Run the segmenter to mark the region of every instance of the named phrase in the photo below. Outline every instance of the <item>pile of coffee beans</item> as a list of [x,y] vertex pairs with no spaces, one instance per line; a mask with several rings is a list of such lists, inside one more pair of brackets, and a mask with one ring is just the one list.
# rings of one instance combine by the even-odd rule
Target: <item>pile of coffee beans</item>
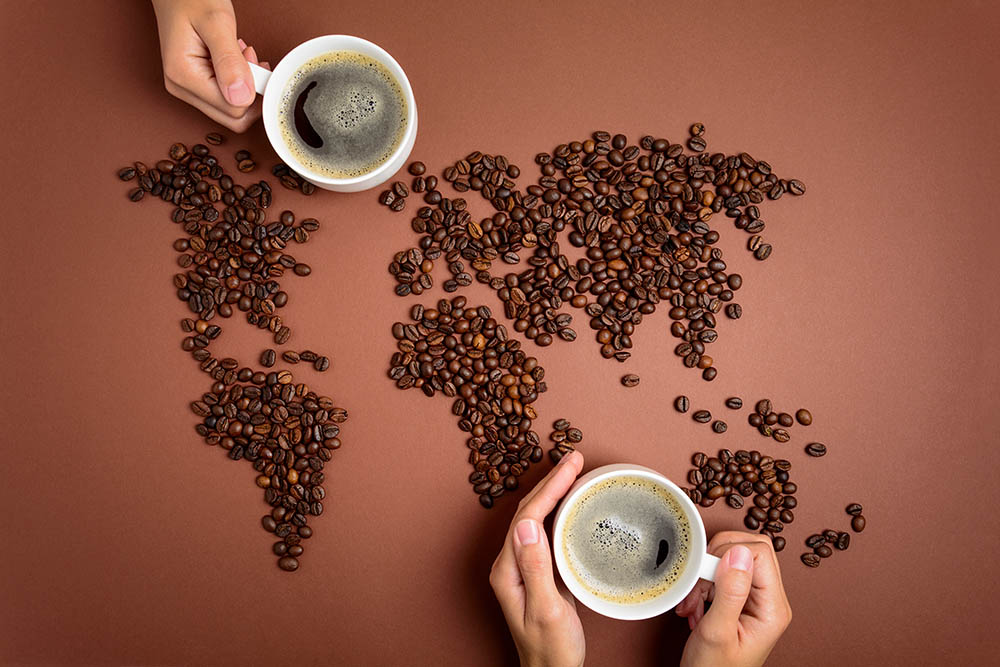
[[[444,256],[452,277],[442,284],[450,293],[474,279],[495,289],[514,328],[542,347],[557,339],[576,340],[572,314],[559,312],[565,303],[586,312],[603,356],[623,362],[629,358],[634,328],[663,301],[670,302],[671,334],[681,340],[674,351],[689,368],[700,368],[706,381],[718,375],[704,347],[717,339],[715,314],[726,308],[728,317],[739,318],[743,310],[732,301],[743,280],[739,274],[728,272],[709,221],[720,212],[753,236],[751,244],[755,258],[765,260],[773,249],[759,237],[765,226],[758,207],[765,199],[778,200],[785,192],[803,194],[802,182],[777,178],[769,164],[744,154],[705,153],[704,125],[694,124],[686,149],[679,143],[647,135],[632,145],[625,135],[596,131],[588,139],[559,145],[552,153],[539,153],[535,160],[542,173],[536,184],[519,190],[516,180],[522,171],[504,156],[475,151],[444,170],[443,177],[458,193],[475,190],[496,209],[493,215],[474,220],[464,199],[444,197],[422,163],[412,163],[413,192],[422,192],[425,205],[418,209],[410,225],[419,236],[418,253],[402,268],[398,253],[390,269],[397,278],[396,294],[410,294],[420,262]],[[530,252],[527,269],[498,276],[490,272],[495,261],[517,266],[523,251]],[[567,242],[585,255],[574,261],[561,251],[558,236],[566,230]],[[418,284],[426,290],[433,283],[429,275]]]
[[555,421],[553,425],[553,430],[549,436],[553,446],[549,453],[551,459],[553,463],[557,463],[567,454],[576,450],[578,445],[582,442],[583,436],[583,432],[578,428],[573,427],[570,421],[561,417]]
[[461,430],[468,433],[469,462],[474,468],[469,480],[483,507],[492,508],[495,499],[518,488],[518,478],[534,463],[542,461],[543,453],[539,436],[531,427],[537,416],[532,404],[547,388],[544,378],[545,371],[536,358],[527,355],[521,348],[521,342],[509,337],[505,327],[498,323],[487,306],[469,306],[464,295],[441,300],[432,308],[417,304],[411,309],[411,323],[395,322],[391,332],[397,343],[397,350],[391,357],[389,375],[399,389],[418,389],[429,397],[439,393],[454,399],[452,409]]
[[[185,233],[173,243],[182,272],[173,277],[177,296],[195,316],[181,319],[182,346],[213,380],[211,388],[190,406],[202,420],[195,429],[207,444],[220,446],[231,460],[248,460],[259,474],[255,479],[272,511],[261,519],[264,529],[280,538],[272,547],[281,569],[296,571],[303,548],[301,542],[313,534],[307,518],[323,513],[324,467],[341,444],[338,434],[348,412],[302,383],[295,383],[289,370],[264,372],[243,366],[234,358],[214,356],[209,347],[223,333],[215,318],[229,318],[238,310],[244,312],[248,324],[272,333],[275,344],[285,344],[293,332],[277,313],[289,300],[279,281],[287,269],[306,277],[312,270],[285,251],[288,242],[305,243],[320,224],[310,217],[297,223],[292,211],[283,211],[273,223],[267,220],[272,198],[270,185],[264,180],[245,186],[236,183],[205,144],[170,146],[169,158],[156,162],[152,168],[139,161],[118,171],[122,181],[138,180],[138,186],[128,193],[132,202],[144,199],[147,194],[174,206],[170,217]],[[247,151],[236,154],[240,171],[249,172],[256,167]],[[261,365],[268,369],[276,363],[276,351],[267,348],[260,357]],[[330,360],[310,352],[316,370],[327,370]],[[223,144],[223,136],[213,132],[205,138],[210,145]],[[292,364],[290,354],[306,360],[307,353],[284,352],[282,359]]]
[[[786,443],[792,437],[787,429],[791,428],[796,420],[791,414],[775,410],[770,399],[765,398],[758,401],[755,406],[755,411],[748,416],[748,423],[757,430],[762,436],[771,438],[780,443]],[[808,426],[812,423],[812,417],[810,412],[804,408],[796,411],[796,416],[800,424]]]
[[794,521],[794,510],[797,506],[796,494],[797,486],[789,477],[791,463],[785,459],[775,459],[756,450],[738,450],[734,453],[727,449],[722,449],[715,458],[700,451],[692,456],[693,467],[686,476],[691,488],[684,489],[693,502],[707,508],[724,498],[727,505],[735,509],[747,508],[744,524],[749,530],[757,530],[770,538],[776,552],[785,548],[786,539],[780,535],[786,525]]
[[264,490],[264,499],[273,509],[261,518],[263,528],[280,538],[272,545],[280,568],[290,571],[297,570],[303,549],[301,541],[312,536],[312,529],[308,524],[309,517],[322,515],[324,508],[324,466],[341,445],[339,425],[347,420],[347,412],[328,397],[318,395],[303,383],[294,383],[292,373],[286,370],[266,373],[239,366],[236,359],[206,356],[200,367],[215,379],[210,391],[191,404],[192,411],[204,420],[195,427],[207,444],[220,446],[232,460],[246,459],[258,473],[255,484]]

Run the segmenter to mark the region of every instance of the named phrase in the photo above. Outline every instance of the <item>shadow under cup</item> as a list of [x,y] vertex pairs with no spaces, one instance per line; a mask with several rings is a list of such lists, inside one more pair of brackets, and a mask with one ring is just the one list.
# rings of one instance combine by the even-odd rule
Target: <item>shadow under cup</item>
[[[706,553],[707,541],[703,522],[694,504],[680,488],[658,473],[642,466],[627,464],[616,464],[597,468],[579,478],[559,506],[555,517],[552,549],[558,571],[565,585],[578,600],[593,611],[612,618],[627,620],[639,620],[659,615],[673,608],[685,598],[700,577],[712,578],[716,558]],[[564,547],[567,521],[577,501],[594,486],[612,479],[623,477],[637,477],[652,482],[675,500],[688,524],[690,542],[686,560],[678,577],[664,592],[650,599],[633,603],[611,601],[592,592],[575,575],[566,557]]]

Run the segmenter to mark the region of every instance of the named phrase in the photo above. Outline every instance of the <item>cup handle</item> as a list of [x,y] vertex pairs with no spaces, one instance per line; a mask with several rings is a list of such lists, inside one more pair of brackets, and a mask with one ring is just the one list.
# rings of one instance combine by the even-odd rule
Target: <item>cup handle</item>
[[258,94],[263,95],[272,72],[253,63],[248,63],[250,67],[254,82],[255,89]]
[[714,582],[717,568],[720,562],[720,558],[708,553],[705,553],[700,565],[698,573],[699,578]]

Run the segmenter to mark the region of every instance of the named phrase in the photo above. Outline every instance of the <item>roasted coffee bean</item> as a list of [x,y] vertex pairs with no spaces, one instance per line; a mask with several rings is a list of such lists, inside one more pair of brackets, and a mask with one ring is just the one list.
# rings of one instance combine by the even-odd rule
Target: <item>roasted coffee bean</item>
[[415,176],[419,176],[425,173],[426,169],[425,164],[419,161],[415,161],[409,164],[408,170],[410,174]]
[[224,141],[224,137],[220,133],[212,132],[205,136],[206,143],[213,145],[221,145]]
[[772,412],[772,405],[770,399],[762,399],[757,402],[755,407],[755,411],[762,416],[766,416]]
[[727,424],[723,421],[717,420],[712,423],[712,430],[716,433],[720,433],[718,434],[724,433],[727,429]]
[[814,553],[821,558],[827,558],[833,555],[833,550],[828,546],[824,544],[814,548]]
[[748,415],[748,423],[752,426],[756,428],[762,426],[764,423],[763,417],[755,412]]
[[772,545],[775,552],[780,552],[785,548],[786,544],[786,538],[779,536],[772,536]]
[[850,545],[850,534],[846,532],[842,532],[838,534],[838,538],[835,544],[836,549],[843,551],[848,549]]
[[294,557],[290,556],[286,556],[278,559],[278,565],[280,569],[291,572],[297,570],[299,566],[299,561]]
[[730,319],[739,319],[742,315],[742,308],[740,304],[736,303],[726,305],[725,312]]
[[626,387],[634,387],[638,385],[640,381],[640,376],[633,374],[627,374],[621,377],[621,384]]
[[846,506],[846,512],[848,515],[855,516],[862,514],[863,508],[861,504],[857,503],[852,503]]
[[711,421],[712,417],[710,411],[706,410],[699,410],[694,412],[692,418],[696,421],[700,423],[707,423]]
[[773,430],[772,436],[774,440],[780,443],[784,443],[789,441],[790,435],[787,430],[780,428]]
[[795,423],[791,415],[787,413],[779,413],[778,416],[778,423],[783,427],[790,427]]
[[801,558],[802,562],[808,567],[815,568],[819,566],[821,559],[817,554],[813,553],[802,553]]
[[674,406],[677,411],[681,413],[685,413],[689,410],[690,404],[688,397],[681,395],[676,398],[674,402]]
[[283,352],[281,356],[284,361],[291,364],[298,364],[301,358],[299,353],[292,351],[288,350]]
[[738,494],[729,494],[727,497],[727,504],[731,507],[738,509],[742,508],[744,505],[744,501],[742,496]]
[[826,538],[821,534],[813,534],[806,539],[805,544],[810,548],[814,548],[819,546],[825,544]]
[[851,521],[851,527],[854,532],[860,533],[865,529],[866,525],[866,519],[863,514],[854,515]]
[[742,399],[738,397],[731,397],[725,400],[725,406],[730,409],[737,410],[741,409],[743,405]]
[[324,372],[329,369],[330,365],[330,361],[328,357],[324,356],[320,356],[314,361],[313,365],[315,369],[320,372]]
[[816,457],[822,457],[827,453],[827,449],[825,445],[821,443],[810,443],[805,447],[805,451],[809,456]]
[[839,531],[831,529],[825,529],[823,532],[826,542],[831,543],[836,541],[839,537]]
[[806,426],[811,425],[812,421],[812,416],[810,412],[803,408],[801,408],[796,411],[795,416],[796,420],[801,424]]
[[754,252],[754,257],[759,260],[765,260],[771,255],[772,251],[772,245],[765,243],[761,243]]

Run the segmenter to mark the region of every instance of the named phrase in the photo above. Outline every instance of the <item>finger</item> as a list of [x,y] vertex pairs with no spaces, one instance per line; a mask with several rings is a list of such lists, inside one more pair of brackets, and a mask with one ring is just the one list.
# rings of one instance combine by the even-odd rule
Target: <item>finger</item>
[[519,520],[514,530],[514,550],[525,591],[525,619],[540,619],[545,617],[548,612],[561,602],[561,597],[555,585],[551,555],[547,538],[540,522],[529,518]]
[[259,65],[265,69],[270,70],[271,68],[269,61],[261,61]]
[[[525,595],[522,574],[517,561],[514,543],[514,529],[522,518],[531,518],[540,523],[571,485],[582,468],[583,458],[581,454],[574,452],[561,460],[535,488],[530,491],[520,503],[520,508],[511,524],[500,553],[494,563],[491,573],[491,583],[506,614],[507,607],[515,607],[519,605],[523,608]],[[530,509],[529,513],[525,513],[529,503],[533,502],[539,492],[551,484],[546,497],[550,499],[553,494],[558,493],[547,510],[540,504]]]
[[247,107],[253,102],[255,95],[252,76],[248,65],[236,36],[235,20],[227,16],[223,18],[213,13],[210,20],[199,21],[194,27],[209,50],[218,87],[222,95],[228,103],[236,107]]
[[216,122],[233,131],[239,133],[246,131],[261,115],[260,105],[256,104],[252,106],[241,116],[235,118],[217,108],[184,88],[168,82],[166,88],[171,94],[198,109],[207,116]]
[[701,605],[708,597],[713,585],[710,581],[699,579],[695,585],[685,598],[679,603],[675,609],[677,614],[681,616],[689,616],[692,612],[696,604]]
[[733,545],[726,552],[720,561],[716,574],[714,589],[714,601],[702,619],[696,622],[705,633],[722,640],[735,636],[739,629],[739,618],[750,592],[754,561],[753,554],[749,548],[743,545]]
[[582,469],[583,465],[583,456],[579,452],[574,451],[564,457],[524,498],[521,502],[516,518],[532,518],[541,521],[554,509],[556,505],[569,489]]
[[249,63],[258,64],[259,66],[259,60],[255,50],[253,46],[243,47],[242,55]]
[[783,586],[777,557],[770,539],[763,535],[746,533],[739,531],[726,531],[717,534],[710,540],[708,548],[710,553],[721,554],[727,546],[739,543],[745,544],[754,554],[754,565],[752,585],[755,597],[759,595],[766,606],[778,603],[787,604],[787,599]]
[[241,37],[239,40],[238,38],[238,43],[242,51],[246,51],[247,45],[244,40]]

